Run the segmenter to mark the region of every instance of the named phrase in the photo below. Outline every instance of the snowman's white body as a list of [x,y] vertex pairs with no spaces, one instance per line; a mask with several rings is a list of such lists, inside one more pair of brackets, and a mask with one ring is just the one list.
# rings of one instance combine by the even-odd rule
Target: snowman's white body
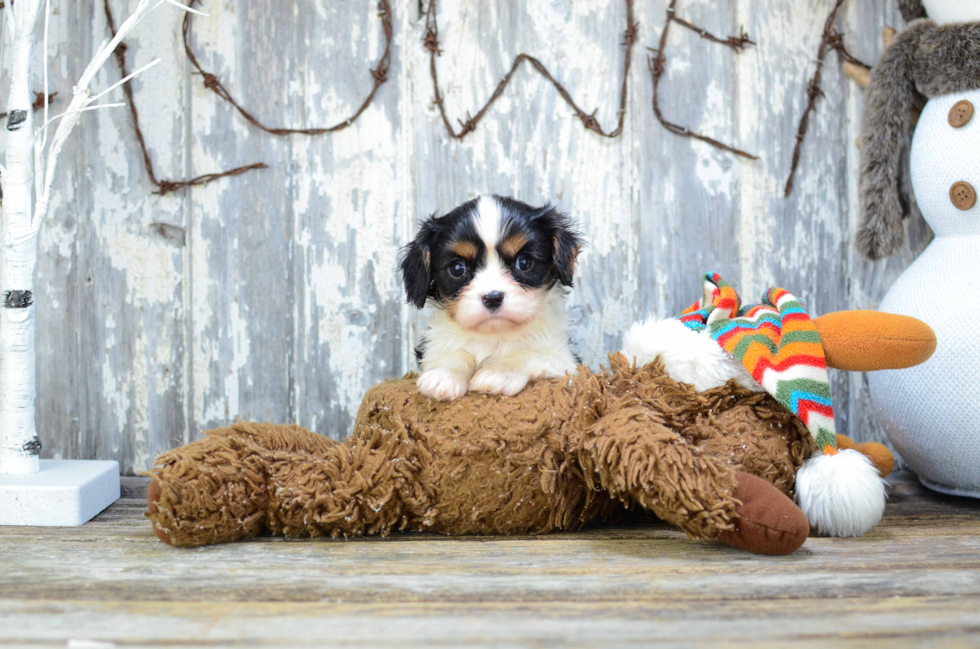
[[929,17],[938,23],[972,22],[980,19],[980,0],[923,0],[923,5]]
[[[870,373],[869,380],[873,402],[888,438],[926,486],[944,492],[980,498],[980,316],[980,201],[969,210],[957,209],[950,197],[950,186],[963,180],[980,192],[980,90],[935,97],[927,103],[916,128],[911,149],[911,177],[918,206],[937,237],[893,285],[881,303],[880,310],[917,317],[933,327],[939,344],[934,355],[927,363],[911,369]],[[960,100],[969,100],[977,111],[969,123],[957,129],[948,122],[949,110]]]

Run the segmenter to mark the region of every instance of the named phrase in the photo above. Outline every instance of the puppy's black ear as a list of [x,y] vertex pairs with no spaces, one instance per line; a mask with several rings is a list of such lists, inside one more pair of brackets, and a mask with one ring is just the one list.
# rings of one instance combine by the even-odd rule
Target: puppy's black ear
[[425,306],[432,280],[431,273],[431,263],[432,247],[435,241],[436,229],[432,217],[423,223],[415,240],[405,247],[402,252],[401,267],[402,277],[408,302],[420,309]]
[[555,274],[561,284],[567,287],[572,287],[573,279],[577,257],[582,246],[582,242],[579,236],[572,228],[566,219],[562,218],[554,234],[554,251],[553,264]]

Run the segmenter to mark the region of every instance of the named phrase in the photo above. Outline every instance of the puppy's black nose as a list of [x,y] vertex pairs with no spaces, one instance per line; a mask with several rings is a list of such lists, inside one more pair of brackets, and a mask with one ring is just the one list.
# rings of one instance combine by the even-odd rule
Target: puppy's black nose
[[486,294],[482,298],[482,302],[486,308],[492,312],[498,310],[501,306],[504,300],[504,294],[499,291],[493,291]]

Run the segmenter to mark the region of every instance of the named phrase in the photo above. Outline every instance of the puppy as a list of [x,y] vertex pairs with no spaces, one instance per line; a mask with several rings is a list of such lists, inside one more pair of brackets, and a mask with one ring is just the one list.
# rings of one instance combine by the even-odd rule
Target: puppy
[[417,382],[418,390],[431,398],[447,402],[463,395],[468,391],[515,396],[532,380],[562,376],[576,369],[576,359],[569,347],[568,325],[563,303],[566,289],[572,285],[575,262],[582,243],[567,217],[552,206],[533,207],[512,198],[485,196],[467,202],[441,217],[432,216],[423,223],[415,240],[406,247],[400,264],[408,302],[420,309],[429,301],[437,310],[416,351],[422,372]]

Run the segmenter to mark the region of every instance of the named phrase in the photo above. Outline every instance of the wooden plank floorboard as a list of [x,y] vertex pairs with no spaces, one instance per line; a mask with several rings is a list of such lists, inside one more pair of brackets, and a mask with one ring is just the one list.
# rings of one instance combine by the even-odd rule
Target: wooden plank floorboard
[[980,502],[931,494],[904,476],[893,483],[886,517],[873,532],[859,539],[811,538],[794,556],[774,558],[751,555],[715,543],[690,541],[669,525],[651,525],[542,536],[452,538],[418,535],[350,540],[288,540],[266,537],[249,542],[188,550],[174,549],[155,540],[145,519],[145,480],[127,479],[123,499],[86,526],[74,529],[0,528],[0,646],[70,646],[95,648],[89,640],[125,646],[155,645],[208,646],[236,645],[535,646],[557,643],[568,646],[649,644],[680,645],[695,641],[718,646],[748,644],[778,646],[792,640],[814,647],[832,639],[847,645],[974,646],[980,642]]
[[[716,644],[766,643],[776,646],[791,641],[826,642],[832,639],[857,643],[873,641],[915,643],[925,646],[955,646],[958,640],[965,644],[978,630],[976,622],[977,599],[912,598],[898,601],[880,598],[865,598],[846,601],[744,602],[730,604],[700,603],[695,607],[661,601],[655,605],[626,602],[598,606],[578,603],[536,604],[515,609],[507,605],[482,604],[402,605],[364,605],[340,603],[277,604],[99,603],[49,602],[42,605],[31,602],[4,603],[2,616],[17,615],[22,630],[18,642],[62,641],[66,630],[74,629],[76,638],[97,637],[103,642],[138,645],[152,635],[154,643],[208,644],[252,644],[260,640],[282,645],[304,646],[380,644],[395,646],[418,644],[452,646],[467,644],[515,645],[559,642],[568,646],[702,642]],[[88,632],[94,619],[102,626],[97,636]]]

